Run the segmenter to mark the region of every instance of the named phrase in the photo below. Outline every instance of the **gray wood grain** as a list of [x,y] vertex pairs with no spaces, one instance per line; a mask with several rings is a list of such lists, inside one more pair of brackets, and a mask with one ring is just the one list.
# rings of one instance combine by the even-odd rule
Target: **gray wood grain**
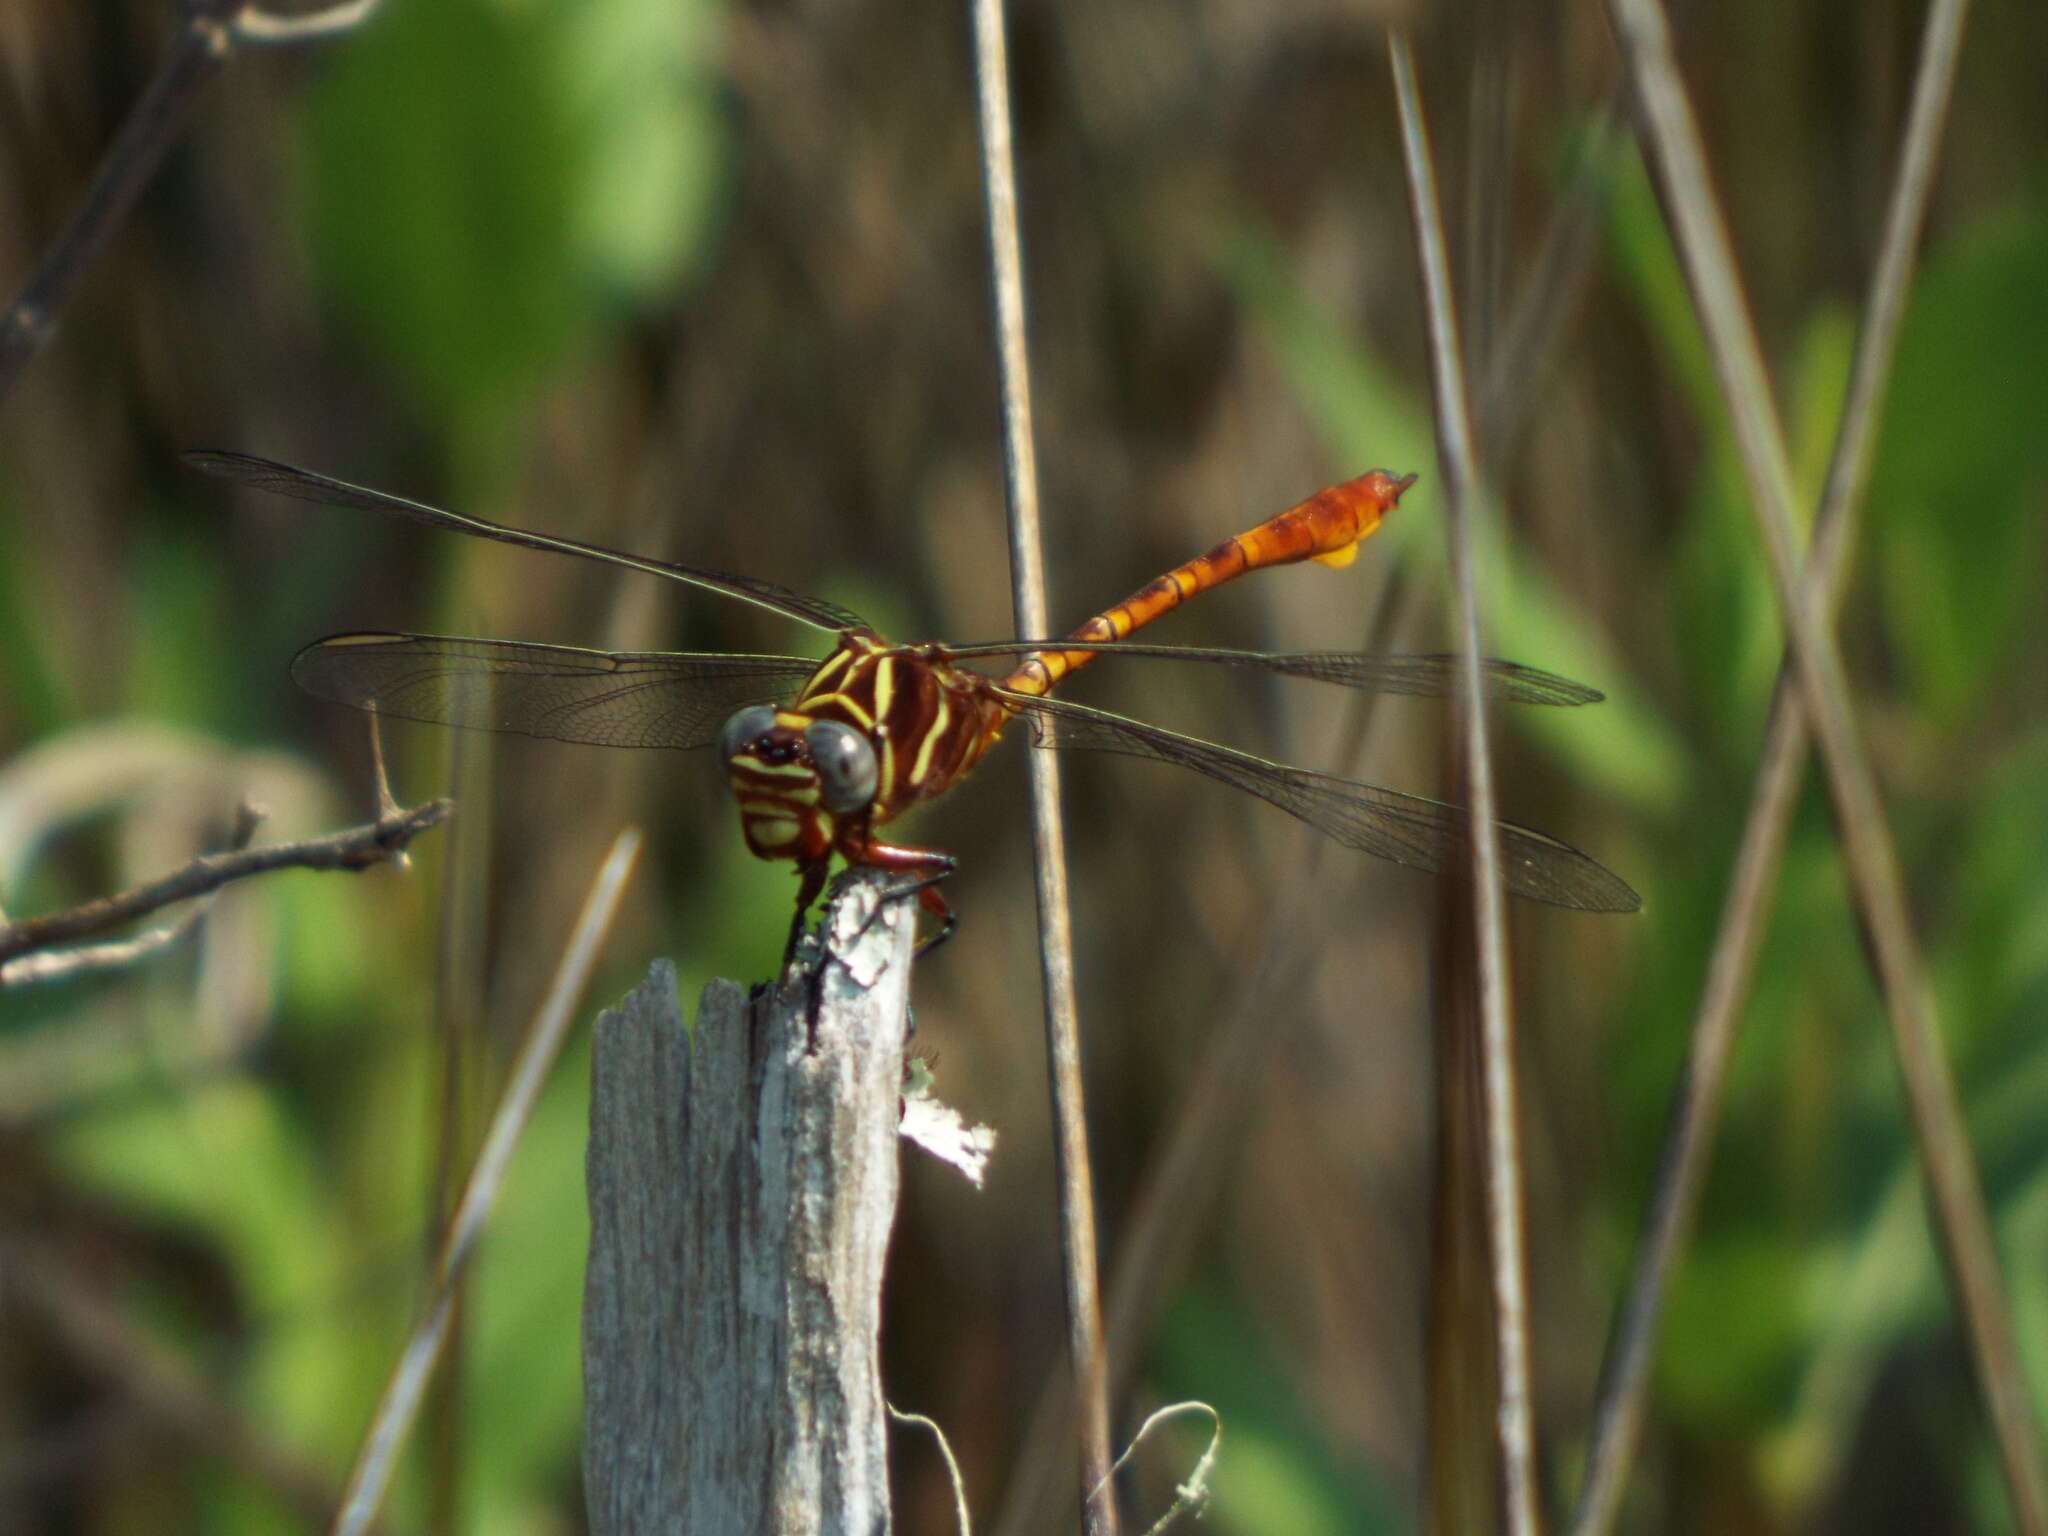
[[898,1190],[897,1131],[906,1041],[911,911],[893,901],[857,936],[854,931],[875,909],[874,882],[857,880],[832,902],[825,925],[835,951],[816,983],[803,967],[753,1001],[734,983],[717,979],[704,988],[693,1039],[679,1016],[673,966],[665,960],[596,1026],[588,1184],[592,1226],[584,1315],[584,1467],[590,1528],[600,1536],[658,1533],[884,1533],[889,1527],[885,1418],[877,1357],[881,1276]]

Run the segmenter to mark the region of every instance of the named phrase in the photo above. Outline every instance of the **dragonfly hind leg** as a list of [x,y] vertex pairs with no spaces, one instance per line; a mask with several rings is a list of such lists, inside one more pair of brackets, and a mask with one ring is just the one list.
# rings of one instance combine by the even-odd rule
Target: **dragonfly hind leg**
[[953,856],[934,850],[870,843],[859,862],[907,877],[889,888],[887,897],[900,899],[915,895],[923,908],[940,922],[937,931],[919,940],[913,958],[926,954],[952,936],[958,919],[938,886],[958,867]]

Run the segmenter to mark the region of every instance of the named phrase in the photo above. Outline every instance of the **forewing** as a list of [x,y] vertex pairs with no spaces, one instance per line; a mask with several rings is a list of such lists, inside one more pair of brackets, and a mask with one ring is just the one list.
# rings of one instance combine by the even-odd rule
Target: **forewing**
[[749,703],[781,703],[816,668],[817,661],[801,657],[673,653],[616,653],[507,641],[363,632],[334,636],[307,647],[291,663],[294,679],[316,696],[398,718],[595,745],[687,749],[712,743],[730,714]]
[[428,526],[540,550],[573,555],[665,577],[741,599],[807,624],[833,631],[868,627],[856,614],[821,599],[808,597],[756,578],[645,557],[565,537],[541,534],[438,508],[253,455],[201,449],[183,454],[183,462],[200,472],[268,492],[315,503],[361,509],[399,517]]
[[[1467,867],[1469,814],[1460,807],[1271,761],[1073,702],[1003,692],[1001,697],[1031,719],[1035,745],[1119,753],[1177,764],[1260,797],[1350,847],[1410,868],[1439,873]],[[1512,893],[1559,907],[1598,912],[1637,911],[1641,898],[1618,876],[1570,845],[1537,831],[1505,822],[1498,823],[1506,886]]]
[[[1061,650],[1098,652],[1106,655],[1203,662],[1302,678],[1368,692],[1446,698],[1456,689],[1458,658],[1447,654],[1377,654],[1333,651],[1267,652],[1145,642],[1060,640],[1056,641],[1006,641],[944,647],[948,656],[969,657]],[[1480,667],[1492,697],[1502,702],[1551,706],[1576,706],[1602,701],[1602,692],[1554,673],[1498,658],[1482,658]]]

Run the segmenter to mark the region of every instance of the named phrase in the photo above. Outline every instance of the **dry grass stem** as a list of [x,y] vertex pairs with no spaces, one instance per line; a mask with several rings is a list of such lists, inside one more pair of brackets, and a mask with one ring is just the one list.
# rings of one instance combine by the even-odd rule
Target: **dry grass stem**
[[1985,1205],[1904,896],[1902,876],[1870,767],[1857,737],[1844,668],[1832,633],[1802,576],[1794,531],[1792,478],[1788,453],[1727,232],[1714,196],[1698,127],[1676,67],[1667,22],[1655,0],[1609,0],[1609,10],[1635,94],[1638,126],[1728,409],[1814,733],[1820,748],[1864,935],[1884,996],[1940,1233],[2008,1485],[2023,1530],[2048,1531],[2048,1491]]
[[[1583,1483],[1572,1521],[1576,1536],[1602,1536],[1615,1524],[1647,1404],[1649,1372],[1670,1279],[1698,1209],[1742,1006],[1748,995],[1810,746],[1806,715],[1789,665],[1782,665],[1734,871],[1726,898],[1632,1278],[1603,1369]],[[1953,86],[1968,0],[1936,0],[1924,35],[1905,135],[1804,575],[1807,598],[1831,626],[1844,589],[1880,418]]]
[[1388,42],[1426,308],[1440,462],[1446,478],[1446,532],[1455,594],[1461,669],[1459,694],[1472,840],[1476,958],[1484,1091],[1484,1161],[1498,1374],[1497,1418],[1508,1529],[1516,1536],[1532,1536],[1541,1529],[1531,1390],[1522,1183],[1504,894],[1488,731],[1487,696],[1481,673],[1474,522],[1487,513],[1488,497],[1473,439],[1432,160],[1410,48],[1404,34],[1390,31]]
[[[1055,1136],[1070,1362],[1077,1385],[1082,1465],[1082,1517],[1088,1536],[1116,1536],[1114,1492],[1106,1486],[1111,1454],[1091,1171],[1072,958],[1071,921],[1058,771],[1051,753],[1031,753],[1029,767],[1049,1073]],[[1024,636],[1049,635],[1025,319],[1026,313],[1003,0],[972,0],[977,105],[982,147],[1001,394],[1015,621]]]
[[[1108,1290],[1105,1331],[1109,1396],[1118,1398],[1127,1390],[1151,1316],[1197,1237],[1236,1147],[1237,1128],[1263,1076],[1260,1066],[1277,1047],[1274,1019],[1292,1020],[1296,1014],[1280,1005],[1303,956],[1314,952],[1342,911],[1322,897],[1327,840],[1305,831],[1297,838],[1291,866],[1301,875],[1272,907],[1256,947],[1258,956],[1239,984],[1177,1114],[1170,1134],[1137,1182],[1135,1202],[1119,1236]],[[1071,1398],[1071,1377],[1057,1369],[1045,1380],[996,1527],[996,1536],[1017,1536],[1053,1524],[1048,1493],[1061,1468]],[[1415,615],[1412,590],[1395,567],[1361,649],[1367,654],[1386,651]],[[1340,769],[1362,757],[1381,695],[1351,694],[1344,740],[1332,759]]]

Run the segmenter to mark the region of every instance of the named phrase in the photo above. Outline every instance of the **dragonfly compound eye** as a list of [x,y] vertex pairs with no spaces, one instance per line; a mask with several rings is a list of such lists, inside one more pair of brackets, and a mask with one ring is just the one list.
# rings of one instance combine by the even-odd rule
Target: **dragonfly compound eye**
[[730,717],[722,728],[719,739],[720,760],[728,763],[770,730],[774,726],[775,712],[771,707],[764,705],[753,705],[740,710]]
[[873,803],[877,788],[878,772],[874,749],[864,737],[847,725],[834,721],[814,721],[806,730],[806,739],[821,784],[824,806],[834,814],[849,814],[863,810]]

